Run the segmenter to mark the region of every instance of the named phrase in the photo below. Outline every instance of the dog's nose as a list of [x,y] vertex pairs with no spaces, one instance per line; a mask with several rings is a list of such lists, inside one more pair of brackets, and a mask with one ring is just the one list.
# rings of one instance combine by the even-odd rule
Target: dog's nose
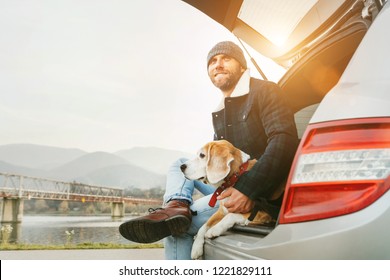
[[187,167],[187,165],[186,164],[182,164],[180,167],[181,171],[184,172]]

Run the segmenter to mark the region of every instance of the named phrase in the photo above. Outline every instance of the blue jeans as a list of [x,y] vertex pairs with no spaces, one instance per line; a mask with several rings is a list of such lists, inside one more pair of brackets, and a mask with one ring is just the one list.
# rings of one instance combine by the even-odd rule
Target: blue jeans
[[[164,203],[168,202],[173,199],[184,199],[190,201],[190,209],[197,214],[192,216],[192,223],[188,231],[184,235],[173,237],[172,235],[164,239],[165,249],[165,258],[169,260],[176,259],[191,259],[191,251],[194,238],[201,226],[207,221],[210,216],[216,212],[218,208],[218,204],[213,208],[208,205],[210,199],[216,188],[198,181],[192,181],[185,178],[179,167],[188,160],[183,158],[173,163],[168,172],[167,176],[166,189],[164,197]],[[194,201],[192,197],[195,189],[204,195],[203,197]]]

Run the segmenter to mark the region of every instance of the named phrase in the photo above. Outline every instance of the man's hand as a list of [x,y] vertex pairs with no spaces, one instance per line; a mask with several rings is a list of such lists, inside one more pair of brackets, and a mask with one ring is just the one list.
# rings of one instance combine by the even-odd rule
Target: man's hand
[[254,202],[245,195],[236,189],[234,188],[229,188],[226,190],[220,195],[216,198],[219,200],[229,197],[229,198],[224,204],[228,211],[232,213],[246,213],[250,212],[253,208],[254,206]]

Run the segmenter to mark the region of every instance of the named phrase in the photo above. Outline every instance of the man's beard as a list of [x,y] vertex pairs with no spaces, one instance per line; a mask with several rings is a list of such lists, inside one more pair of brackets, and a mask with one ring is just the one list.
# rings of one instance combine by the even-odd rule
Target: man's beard
[[242,74],[240,71],[231,71],[227,74],[230,76],[221,83],[216,81],[215,78],[215,76],[212,80],[213,84],[222,91],[228,91],[234,89],[236,85],[240,79]]

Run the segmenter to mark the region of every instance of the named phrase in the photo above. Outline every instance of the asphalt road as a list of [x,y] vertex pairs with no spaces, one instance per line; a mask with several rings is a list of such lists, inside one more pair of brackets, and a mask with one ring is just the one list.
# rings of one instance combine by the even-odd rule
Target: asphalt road
[[75,250],[24,250],[4,251],[0,251],[0,260],[165,260],[164,249],[158,248],[156,249],[99,249],[89,250],[85,249]]

